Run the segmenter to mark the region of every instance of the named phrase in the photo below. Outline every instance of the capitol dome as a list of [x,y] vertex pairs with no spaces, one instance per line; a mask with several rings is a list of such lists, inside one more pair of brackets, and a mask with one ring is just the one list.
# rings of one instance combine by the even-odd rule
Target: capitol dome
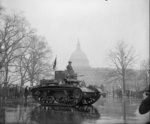
[[85,53],[81,50],[80,44],[78,41],[77,46],[74,52],[71,54],[70,61],[72,61],[72,66],[76,69],[86,68],[90,68],[89,61]]

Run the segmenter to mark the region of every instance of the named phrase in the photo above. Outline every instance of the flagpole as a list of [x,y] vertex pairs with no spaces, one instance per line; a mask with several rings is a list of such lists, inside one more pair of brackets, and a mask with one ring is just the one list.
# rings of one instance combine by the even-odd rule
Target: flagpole
[[53,65],[54,77],[53,77],[55,80],[55,74],[57,62],[57,57],[56,55]]

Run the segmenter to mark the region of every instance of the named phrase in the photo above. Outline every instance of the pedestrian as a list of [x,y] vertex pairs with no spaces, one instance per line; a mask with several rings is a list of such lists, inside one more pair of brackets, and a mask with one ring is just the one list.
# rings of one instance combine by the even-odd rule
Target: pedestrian
[[28,95],[29,91],[28,93],[28,87],[26,86],[24,90],[24,94],[25,102],[27,102]]

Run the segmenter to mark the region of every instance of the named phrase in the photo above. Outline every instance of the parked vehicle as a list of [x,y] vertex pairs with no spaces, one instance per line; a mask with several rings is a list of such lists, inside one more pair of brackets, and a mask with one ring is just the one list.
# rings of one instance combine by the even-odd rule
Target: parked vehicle
[[148,89],[146,92],[145,90],[144,97],[144,98],[141,103],[139,107],[139,113],[141,114],[145,114],[149,112],[150,110],[150,92]]

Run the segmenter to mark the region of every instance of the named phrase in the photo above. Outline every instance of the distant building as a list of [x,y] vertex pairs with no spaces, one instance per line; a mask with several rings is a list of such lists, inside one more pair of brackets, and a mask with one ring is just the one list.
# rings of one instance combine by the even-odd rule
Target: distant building
[[[116,70],[115,69],[109,68],[92,68],[89,63],[89,61],[86,55],[82,50],[79,42],[78,42],[75,50],[71,55],[69,60],[72,61],[72,65],[75,71],[78,75],[78,79],[80,80],[84,80],[88,85],[90,84],[94,85],[101,86],[102,83],[109,91],[111,91],[115,89],[120,89],[122,86],[122,81],[120,80],[113,80],[116,78],[111,77],[109,73],[111,73]],[[130,76],[134,79],[130,79],[129,77],[126,77],[126,90],[130,89],[131,90],[141,90],[145,88],[145,84],[141,82],[144,82],[142,78],[138,79],[135,79],[135,76]],[[134,74],[138,76],[140,72],[133,70],[135,71]]]
[[85,53],[82,51],[79,41],[78,41],[75,51],[72,53],[69,60],[72,61],[72,65],[75,71],[75,73],[76,71],[78,75],[78,79],[86,81],[87,84],[101,85],[103,82],[100,74],[98,69],[94,68],[91,67],[89,63],[89,61]]
[[89,69],[90,68],[89,61],[86,55],[81,49],[79,41],[78,42],[75,50],[71,55],[70,59],[73,63],[73,66],[75,70],[78,70],[83,69],[81,70],[85,69]]

